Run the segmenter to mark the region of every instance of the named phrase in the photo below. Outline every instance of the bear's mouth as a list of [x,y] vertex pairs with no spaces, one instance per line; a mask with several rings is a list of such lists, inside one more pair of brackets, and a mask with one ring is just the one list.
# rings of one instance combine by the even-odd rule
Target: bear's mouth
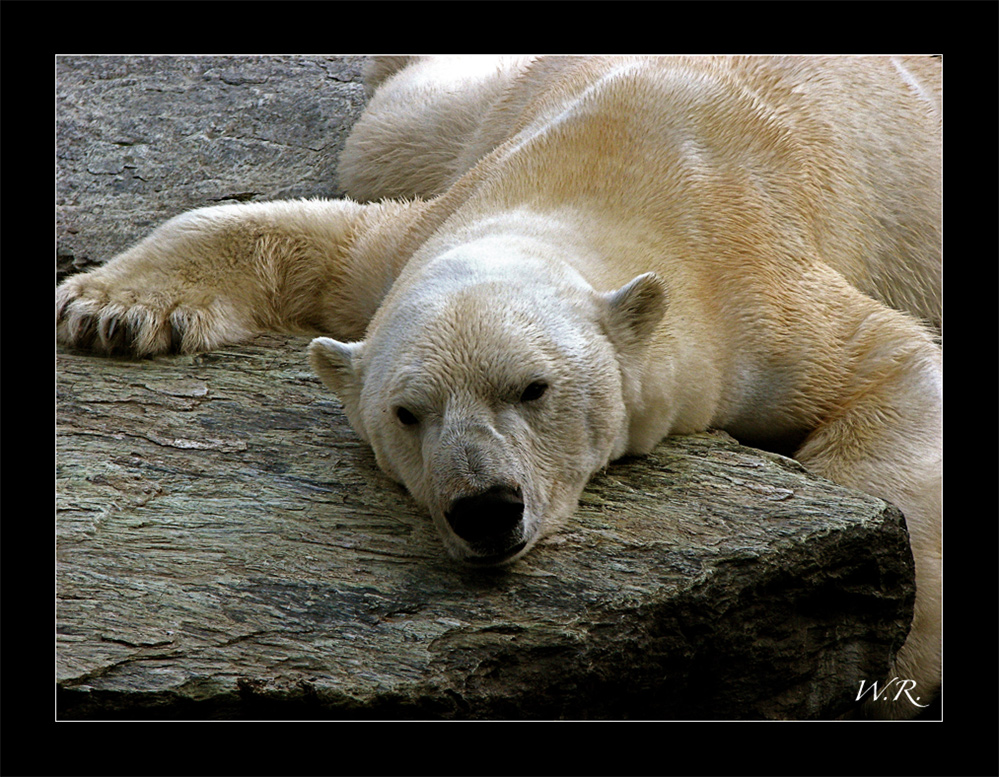
[[475,566],[497,566],[512,560],[516,556],[527,546],[527,541],[525,540],[501,553],[488,555],[467,556],[463,559],[467,562]]

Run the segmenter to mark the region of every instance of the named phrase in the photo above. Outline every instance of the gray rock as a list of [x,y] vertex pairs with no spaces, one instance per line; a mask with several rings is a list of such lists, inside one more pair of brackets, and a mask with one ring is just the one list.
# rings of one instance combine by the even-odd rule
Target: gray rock
[[524,559],[504,570],[464,569],[447,558],[429,520],[404,492],[385,478],[302,359],[305,339],[263,338],[251,345],[209,354],[134,361],[58,355],[58,669],[61,713],[68,717],[147,716],[586,718],[801,718],[834,716],[849,709],[861,679],[879,678],[908,629],[914,589],[904,521],[895,507],[809,476],[792,460],[740,446],[722,434],[667,440],[650,456],[613,465],[587,488],[577,515]]
[[335,185],[336,156],[363,106],[364,92],[359,78],[363,57],[61,56],[57,58],[57,248],[59,277],[106,260],[165,220],[188,209],[225,202],[342,195]]

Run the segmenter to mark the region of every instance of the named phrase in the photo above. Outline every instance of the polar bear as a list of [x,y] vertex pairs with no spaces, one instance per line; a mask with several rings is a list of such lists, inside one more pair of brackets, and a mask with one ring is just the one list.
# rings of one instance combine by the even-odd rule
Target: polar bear
[[[371,101],[346,146],[339,169],[351,200],[248,203],[207,208],[178,216],[104,266],[66,280],[57,290],[57,337],[69,346],[139,355],[209,349],[269,330],[314,333],[308,359],[322,381],[340,397],[352,426],[373,447],[379,465],[430,511],[449,554],[473,565],[512,563],[573,511],[589,477],[619,456],[646,453],[664,436],[720,427],[749,444],[789,451],[813,472],[889,500],[905,512],[916,564],[917,596],[911,633],[897,657],[896,676],[916,683],[924,703],[939,685],[941,669],[942,306],[940,237],[941,79],[939,60],[907,57],[639,57],[467,58],[394,57],[376,60],[367,72]],[[875,714],[906,717],[920,710],[903,700],[869,705]]]

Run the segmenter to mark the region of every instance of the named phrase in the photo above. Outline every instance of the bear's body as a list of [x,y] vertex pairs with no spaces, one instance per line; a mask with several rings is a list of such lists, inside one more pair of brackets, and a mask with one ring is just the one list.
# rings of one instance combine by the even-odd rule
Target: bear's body
[[[323,332],[309,349],[313,367],[341,398],[353,426],[373,446],[380,465],[429,508],[452,555],[473,563],[503,563],[518,557],[571,511],[590,476],[617,456],[646,452],[666,435],[718,427],[749,443],[791,451],[813,471],[895,502],[907,516],[917,568],[916,616],[896,673],[924,690],[940,683],[942,353],[925,321],[940,327],[940,64],[927,58],[564,58],[461,62],[405,57],[376,61],[368,75],[375,94],[346,146],[340,170],[347,191],[359,198],[408,197],[374,204],[322,201],[221,206],[179,216],[104,267],[63,283],[56,299],[60,339],[70,344],[139,353],[209,348],[269,329]],[[909,714],[919,709],[894,703],[883,712]]]

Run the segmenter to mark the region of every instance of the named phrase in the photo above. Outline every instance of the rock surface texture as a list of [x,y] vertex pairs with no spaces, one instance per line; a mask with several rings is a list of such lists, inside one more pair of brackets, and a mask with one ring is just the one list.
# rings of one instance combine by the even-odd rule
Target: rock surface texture
[[363,58],[352,57],[76,56],[57,58],[57,250],[60,276],[107,260],[170,217],[192,208],[231,202],[288,198],[341,196],[335,177],[337,155],[365,101],[360,75]]
[[[722,434],[669,439],[647,457],[616,463],[591,483],[574,518],[521,561],[499,570],[464,569],[447,558],[428,517],[377,469],[372,454],[348,427],[338,404],[309,372],[302,338],[262,337],[250,344],[207,354],[130,361],[59,352],[57,359],[58,712],[61,718],[153,717],[586,719],[831,718],[850,711],[861,680],[881,679],[908,629],[913,600],[912,563],[903,517],[889,504],[812,477],[792,460],[740,446]],[[363,104],[359,59],[330,57],[60,57],[58,61],[58,251],[61,273],[105,260],[170,216],[201,204],[295,196],[335,196],[336,154]]]

